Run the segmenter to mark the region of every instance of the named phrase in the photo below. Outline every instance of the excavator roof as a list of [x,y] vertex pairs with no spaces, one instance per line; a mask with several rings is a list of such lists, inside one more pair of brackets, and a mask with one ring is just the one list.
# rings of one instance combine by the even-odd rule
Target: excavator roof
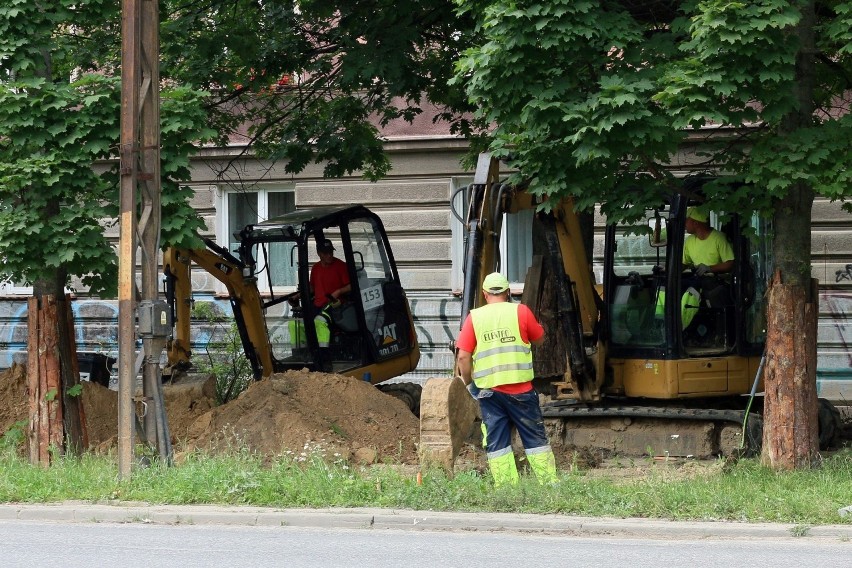
[[326,227],[338,225],[342,221],[361,216],[370,216],[374,215],[363,205],[350,205],[348,206],[331,206],[300,209],[247,227],[240,233],[240,240],[262,241],[266,240],[295,239],[306,229],[311,230],[316,227]]

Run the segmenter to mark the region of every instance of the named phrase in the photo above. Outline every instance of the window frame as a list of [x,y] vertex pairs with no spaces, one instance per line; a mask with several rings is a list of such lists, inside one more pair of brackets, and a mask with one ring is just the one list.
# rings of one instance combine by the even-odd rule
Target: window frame
[[[216,242],[236,255],[230,248],[233,236],[229,234],[230,216],[229,199],[232,194],[257,194],[257,217],[255,222],[266,221],[269,217],[269,195],[273,193],[293,193],[294,210],[298,208],[295,183],[283,183],[255,185],[248,188],[231,185],[225,185],[217,186]],[[257,284],[259,292],[264,295],[273,293],[278,294],[296,291],[296,286],[274,286],[271,291],[266,277],[259,277]],[[257,272],[265,275],[265,268],[263,256],[257,259],[258,265]],[[224,285],[216,281],[216,293],[226,293]]]
[[21,286],[14,282],[7,280],[0,280],[0,296],[33,296],[33,286]]
[[[451,240],[450,252],[451,256],[451,288],[454,293],[461,293],[464,286],[464,278],[463,274],[465,259],[465,229],[462,222],[451,212],[450,216]],[[466,215],[466,191],[458,191],[472,183],[474,176],[452,176],[450,183],[450,197],[455,200],[450,204],[450,208],[457,207],[456,212],[464,219]],[[507,275],[508,259],[508,214],[503,215],[499,247],[500,253],[500,272]],[[522,293],[524,288],[524,281],[510,281],[510,289],[515,293]],[[527,271],[532,263],[532,253],[527,260]]]

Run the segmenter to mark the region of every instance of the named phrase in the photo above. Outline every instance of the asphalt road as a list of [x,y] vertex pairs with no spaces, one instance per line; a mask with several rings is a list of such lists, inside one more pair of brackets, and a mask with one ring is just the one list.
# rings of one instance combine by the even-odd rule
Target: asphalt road
[[446,530],[360,529],[316,527],[283,527],[232,525],[170,525],[40,521],[0,521],[0,557],[3,567],[55,567],[70,568],[100,566],[190,567],[219,566],[230,568],[266,566],[317,567],[493,568],[497,566],[570,566],[574,567],[627,566],[634,568],[659,568],[660,564],[694,568],[760,565],[776,568],[815,568],[852,566],[852,543],[803,537],[699,539],[565,536],[554,532],[539,532]]

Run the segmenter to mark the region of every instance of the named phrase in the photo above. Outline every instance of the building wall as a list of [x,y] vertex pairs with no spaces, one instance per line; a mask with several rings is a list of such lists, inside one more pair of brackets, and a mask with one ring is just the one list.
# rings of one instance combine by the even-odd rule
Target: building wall
[[[454,232],[449,200],[459,181],[471,178],[472,172],[463,170],[458,162],[465,149],[463,142],[454,139],[415,138],[388,143],[392,166],[389,176],[374,184],[357,177],[323,180],[321,169],[316,165],[296,176],[285,173],[282,167],[260,161],[238,161],[239,168],[226,175],[219,174],[230,157],[208,149],[194,160],[191,183],[195,191],[193,205],[207,221],[209,235],[222,235],[220,201],[222,188],[273,186],[284,184],[295,188],[297,207],[337,204],[361,203],[378,213],[383,220],[414,312],[422,355],[416,377],[445,376],[452,370],[453,360],[448,345],[458,332],[460,311],[459,289],[461,266],[452,260],[460,257],[460,233]],[[814,205],[812,252],[814,277],[821,280],[818,372],[820,395],[839,400],[852,399],[852,267],[847,277],[846,264],[852,265],[852,218],[835,203],[822,200]],[[82,296],[73,303],[78,349],[117,354],[117,302]],[[0,369],[24,358],[26,349],[26,298],[7,295],[0,297]],[[231,311],[214,278],[198,270],[192,275],[195,300],[213,302],[225,315]],[[194,348],[197,354],[216,332],[216,328],[199,323],[195,327]],[[598,237],[594,250],[599,265],[602,253],[602,239]],[[116,229],[110,236],[118,239]]]

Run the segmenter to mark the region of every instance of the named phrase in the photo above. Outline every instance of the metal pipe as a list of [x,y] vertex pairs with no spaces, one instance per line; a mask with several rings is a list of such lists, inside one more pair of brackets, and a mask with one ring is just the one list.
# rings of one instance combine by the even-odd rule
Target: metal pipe
[[476,295],[480,293],[478,283],[480,279],[480,271],[481,249],[480,243],[482,239],[482,233],[477,220],[472,220],[469,225],[469,229],[467,235],[468,241],[466,254],[463,290],[463,295],[461,309],[460,329],[475,303]]
[[744,417],[742,427],[742,432],[740,449],[744,449],[745,445],[746,435],[747,430],[746,429],[749,413],[756,394],[757,386],[762,375],[765,361],[765,351],[761,357],[754,381],[750,393],[750,397],[744,413]]

